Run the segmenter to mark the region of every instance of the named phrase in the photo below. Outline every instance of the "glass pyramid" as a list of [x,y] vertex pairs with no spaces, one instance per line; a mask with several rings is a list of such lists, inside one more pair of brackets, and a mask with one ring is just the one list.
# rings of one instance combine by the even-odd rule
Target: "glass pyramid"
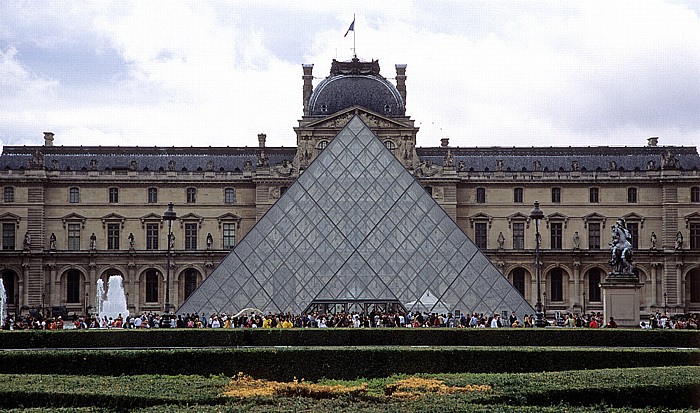
[[329,144],[310,166],[280,198],[179,309],[178,313],[221,313],[234,314],[246,308],[255,308],[262,311],[302,313],[316,303],[355,305],[365,303],[396,303],[410,312],[477,312],[487,314],[515,311],[519,314],[535,313],[530,305],[360,119],[357,115]]

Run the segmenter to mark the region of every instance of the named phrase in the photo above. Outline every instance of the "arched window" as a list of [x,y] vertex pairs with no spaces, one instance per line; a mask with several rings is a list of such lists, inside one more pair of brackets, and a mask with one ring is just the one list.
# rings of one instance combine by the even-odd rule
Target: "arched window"
[[6,302],[8,305],[12,305],[16,304],[15,299],[15,272],[7,270],[2,273],[2,279],[3,283],[6,293]]
[[151,303],[158,302],[159,298],[159,273],[155,270],[148,270],[146,273],[146,301]]
[[80,272],[76,270],[69,270],[66,275],[66,303],[80,303]]
[[688,276],[689,280],[690,300],[691,303],[700,303],[700,269],[695,269],[690,272]]
[[384,144],[387,149],[393,153],[394,153],[396,149],[396,144],[392,141],[390,140],[386,140],[385,142],[384,140]]
[[522,268],[516,268],[513,272],[513,285],[518,292],[525,297],[525,270]]
[[601,279],[601,274],[599,269],[591,269],[588,273],[588,298],[589,302],[601,302],[601,289],[600,285]]
[[554,268],[550,273],[550,293],[549,297],[552,302],[559,302],[563,301],[563,274],[561,268]]
[[328,146],[328,141],[324,140],[320,141],[319,141],[316,148],[320,151],[321,151],[326,148],[327,144]]
[[185,275],[184,298],[186,299],[196,290],[197,286],[197,282],[198,270],[190,269],[185,272]]

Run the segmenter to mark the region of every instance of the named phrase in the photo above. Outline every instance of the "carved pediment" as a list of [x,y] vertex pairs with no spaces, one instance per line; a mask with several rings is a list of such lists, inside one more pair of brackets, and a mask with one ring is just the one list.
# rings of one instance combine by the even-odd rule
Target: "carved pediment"
[[61,218],[63,226],[65,229],[68,222],[74,223],[76,222],[80,222],[82,228],[84,229],[85,225],[86,218],[83,216],[76,213],[72,213],[67,215],[66,215]]
[[474,222],[480,222],[487,221],[490,229],[491,229],[493,217],[485,213],[481,212],[479,212],[469,217],[470,225],[473,229],[474,225]]
[[623,220],[624,218],[626,222],[638,222],[640,223],[640,227],[643,228],[645,219],[645,217],[633,212],[627,214],[622,216]]
[[692,222],[699,222],[700,220],[700,213],[696,212],[694,212],[684,216],[685,224],[686,228],[689,228],[689,224]]
[[508,228],[511,228],[511,225],[513,221],[518,222],[522,222],[523,220],[526,224],[526,227],[529,228],[530,218],[529,216],[524,214],[520,212],[515,212],[517,213],[512,214],[507,217],[508,223]]
[[146,223],[152,223],[156,222],[160,224],[160,227],[162,227],[163,221],[163,217],[160,215],[154,213],[150,213],[141,217],[140,216],[141,225],[142,223],[142,228],[145,228]]
[[121,224],[120,226],[123,230],[125,221],[126,218],[118,214],[114,213],[109,214],[102,217],[101,218],[103,224],[103,228],[106,227],[107,222],[112,222],[110,223],[118,222]]
[[549,215],[545,217],[546,223],[546,227],[549,228],[549,225],[550,221],[553,222],[563,222],[564,224],[564,228],[567,228],[568,224],[569,217],[563,214],[557,212]]
[[17,227],[19,227],[19,223],[21,219],[21,217],[12,213],[7,212],[5,213],[0,215],[0,221],[12,221],[16,222]]
[[404,128],[408,126],[393,119],[368,110],[366,108],[356,105],[314,122],[309,123],[304,127],[323,128],[343,128],[356,114],[371,128],[375,127],[388,128]]
[[240,228],[240,224],[242,217],[236,214],[232,213],[226,213],[217,217],[218,223],[219,228],[221,228],[223,223],[230,222],[235,222],[236,224],[236,228],[238,229]]
[[584,228],[587,228],[588,223],[591,222],[598,222],[602,223],[602,228],[605,228],[607,217],[604,216],[595,212],[590,214],[589,214],[582,217],[584,221]]
[[185,222],[197,222],[198,224],[198,228],[201,228],[203,219],[203,217],[193,213],[189,213],[179,217],[181,229],[182,227],[183,229]]

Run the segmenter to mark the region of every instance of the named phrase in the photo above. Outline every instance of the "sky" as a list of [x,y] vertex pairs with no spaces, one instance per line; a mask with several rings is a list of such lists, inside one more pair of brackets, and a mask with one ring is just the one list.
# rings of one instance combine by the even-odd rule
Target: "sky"
[[[650,136],[658,136],[660,145],[700,146],[700,0],[654,1],[353,1],[204,1],[83,1],[1,0],[0,5],[0,145],[43,145],[43,131],[55,132],[55,145],[152,146],[258,146],[257,133],[267,133],[267,146],[296,146],[295,127],[302,115],[302,64],[314,63],[314,86],[329,74],[331,59],[350,60],[354,50],[361,60],[379,59],[382,75],[394,82],[396,64],[407,64],[407,113],[419,126],[418,146],[439,146],[441,138],[450,138],[450,146],[644,146]],[[343,37],[355,15],[355,31]]]

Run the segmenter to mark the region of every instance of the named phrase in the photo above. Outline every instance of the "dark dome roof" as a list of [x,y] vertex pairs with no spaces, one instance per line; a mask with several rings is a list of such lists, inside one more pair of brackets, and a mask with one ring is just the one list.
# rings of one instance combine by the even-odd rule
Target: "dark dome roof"
[[360,62],[354,59],[350,62],[334,62],[331,71],[331,75],[322,81],[314,90],[310,98],[310,115],[315,116],[326,116],[355,105],[361,106],[377,113],[389,116],[405,116],[405,108],[403,99],[395,86],[379,74],[378,62]]

